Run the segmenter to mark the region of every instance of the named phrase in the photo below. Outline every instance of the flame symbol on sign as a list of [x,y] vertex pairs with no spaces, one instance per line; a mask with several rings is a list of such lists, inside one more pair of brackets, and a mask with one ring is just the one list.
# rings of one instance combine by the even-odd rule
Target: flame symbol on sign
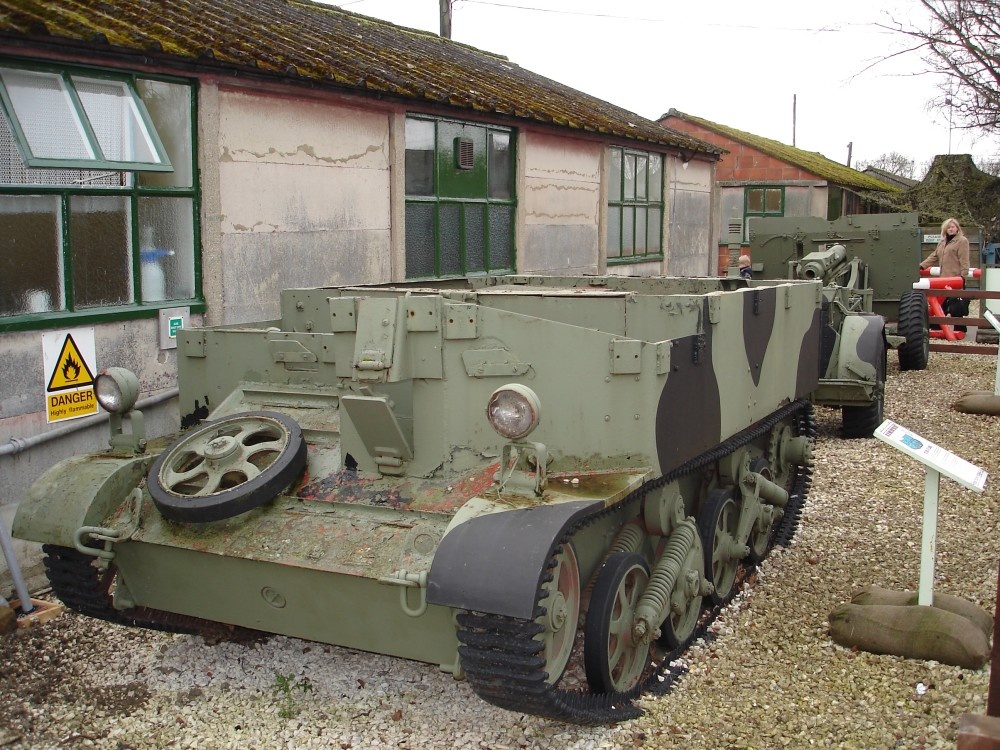
[[67,353],[67,357],[61,369],[65,379],[70,382],[76,381],[79,377],[81,372],[81,367],[79,363],[75,361],[71,354]]

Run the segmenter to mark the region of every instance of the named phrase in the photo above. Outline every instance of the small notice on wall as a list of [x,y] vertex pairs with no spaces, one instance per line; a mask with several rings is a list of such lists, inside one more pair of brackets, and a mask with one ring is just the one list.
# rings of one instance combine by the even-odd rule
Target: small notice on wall
[[94,391],[94,382],[96,367],[94,328],[81,328],[67,331],[46,333],[42,336],[47,422],[52,423],[97,414],[98,406]]

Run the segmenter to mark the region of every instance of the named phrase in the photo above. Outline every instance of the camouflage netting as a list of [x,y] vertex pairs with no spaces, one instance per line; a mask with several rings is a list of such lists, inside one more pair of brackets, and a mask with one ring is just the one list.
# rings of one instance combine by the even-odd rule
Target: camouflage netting
[[982,228],[984,242],[1000,242],[1000,178],[992,176],[978,169],[969,154],[936,156],[925,178],[917,185],[900,193],[870,196],[890,211],[918,212],[921,225],[936,225],[951,217],[957,218],[963,225],[971,227],[978,226]]

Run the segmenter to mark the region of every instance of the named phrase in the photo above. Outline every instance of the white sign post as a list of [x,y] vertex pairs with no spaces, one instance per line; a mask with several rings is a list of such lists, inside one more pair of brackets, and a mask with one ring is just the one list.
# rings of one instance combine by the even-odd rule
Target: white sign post
[[926,469],[920,575],[918,597],[918,605],[932,606],[936,539],[936,523],[940,475],[944,474],[963,486],[980,493],[984,491],[988,474],[982,469],[949,452],[890,420],[885,420],[875,432],[874,436],[924,464]]
[[[1000,333],[1000,322],[991,311],[986,310],[984,316],[987,320],[998,333]],[[1000,349],[998,349],[998,353],[997,369],[995,379],[995,388],[994,395],[1000,396]]]

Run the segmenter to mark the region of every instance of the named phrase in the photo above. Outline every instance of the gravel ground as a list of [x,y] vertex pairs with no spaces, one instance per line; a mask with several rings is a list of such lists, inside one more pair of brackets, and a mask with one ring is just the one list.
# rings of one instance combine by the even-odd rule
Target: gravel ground
[[[985,713],[990,672],[849,650],[833,644],[827,632],[827,614],[865,585],[915,590],[919,576],[924,472],[918,464],[877,440],[838,440],[839,413],[820,409],[814,483],[798,533],[790,547],[774,552],[763,565],[756,587],[739,595],[717,622],[718,638],[696,643],[685,656],[689,672],[669,695],[641,700],[646,715],[613,727],[584,728],[502,711],[478,700],[466,684],[425,665],[282,637],[246,643],[207,643],[202,638],[128,629],[89,620],[68,611],[44,626],[22,629],[0,641],[0,748],[308,748],[639,748],[953,748],[961,713]],[[959,414],[949,407],[964,390],[994,390],[995,357],[933,353],[928,371],[900,373],[891,354],[885,415],[997,475],[1000,429],[997,418]],[[935,591],[959,595],[994,613],[1000,543],[1000,490],[993,475],[982,495],[941,479]]]

